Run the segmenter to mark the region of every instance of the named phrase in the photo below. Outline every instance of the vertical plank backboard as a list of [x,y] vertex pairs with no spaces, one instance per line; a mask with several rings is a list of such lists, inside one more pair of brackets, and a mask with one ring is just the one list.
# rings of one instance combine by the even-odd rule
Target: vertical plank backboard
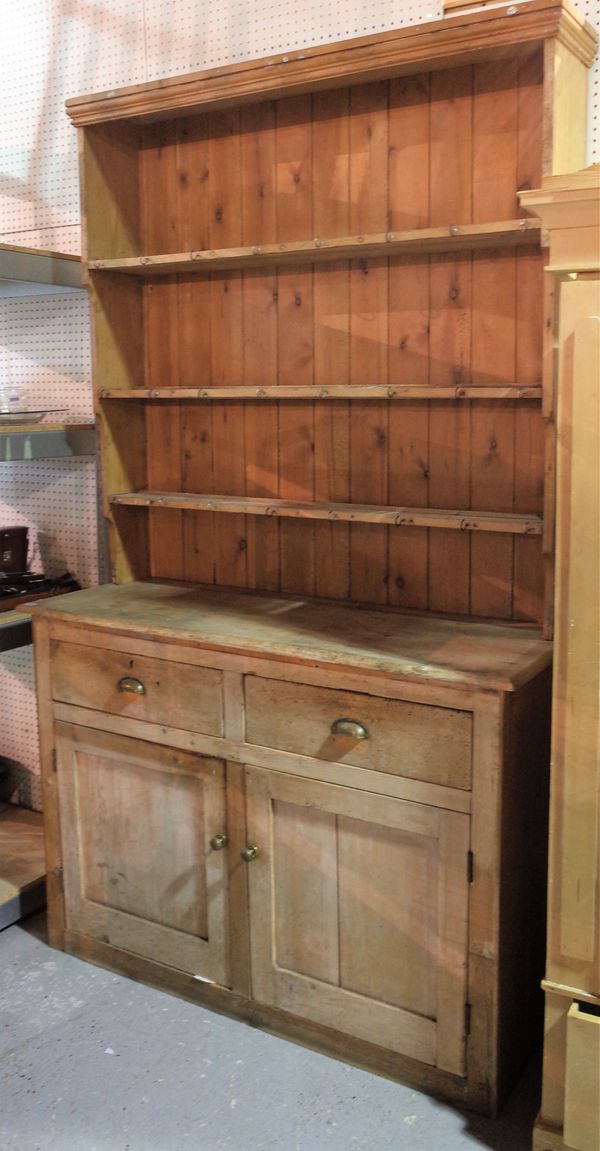
[[[241,115],[239,108],[211,113],[208,147],[209,242],[212,248],[240,245],[241,240],[241,192],[239,176],[241,153],[240,137]],[[243,377],[242,281],[239,272],[212,273],[210,282],[211,380],[214,386],[239,384]],[[212,406],[213,441],[213,478],[215,490],[230,494],[244,492],[244,405],[215,401]],[[246,528],[244,515],[215,517],[215,576],[217,583],[235,586],[246,586]]]
[[[514,253],[510,251],[500,253],[479,253],[473,262],[473,337],[472,360],[473,384],[492,379],[507,382],[515,376],[516,304],[516,270]],[[472,473],[471,478],[471,500],[473,508],[512,512],[514,503],[515,442],[515,416],[513,403],[477,401],[473,404],[471,434]],[[482,533],[471,538],[470,609],[473,615],[510,618],[512,613],[513,537]]]
[[[518,95],[519,63],[516,59],[505,63],[500,77],[497,66],[486,63],[474,67],[473,96],[473,218],[475,222],[496,219],[515,218],[517,213]],[[516,272],[514,251],[478,252],[473,261],[473,312],[472,383],[509,382],[515,379]],[[514,500],[514,459],[515,415],[512,403],[490,404],[479,402],[473,405],[471,416],[471,501],[475,508],[512,512]],[[471,542],[470,610],[473,615],[511,618],[512,608],[513,541],[511,537],[474,535]]]
[[[141,230],[146,250],[161,252],[179,249],[181,236],[178,209],[177,137],[176,120],[151,125],[144,129],[139,168],[142,193],[142,209]],[[144,286],[145,370],[146,386],[176,386],[178,381],[178,352],[179,344],[177,282],[175,276],[148,281]],[[181,490],[181,412],[177,402],[158,406],[148,405],[146,415],[148,450],[148,486],[157,490]],[[176,578],[183,566],[182,529],[182,512],[169,510],[164,516],[162,511],[148,510],[150,573],[153,577]]]
[[[312,104],[310,96],[299,96],[279,102],[277,107],[276,176],[277,240],[283,241],[312,233],[312,162],[313,158],[311,120]],[[278,270],[278,340],[277,351],[279,384],[310,385],[313,381],[313,275],[311,266],[297,266]],[[314,499],[314,404],[310,401],[302,403],[281,403],[279,409],[279,493],[282,498],[299,499]],[[311,594],[314,589],[314,527],[289,520],[280,524],[281,562],[281,590]]]
[[[177,195],[181,245],[190,250],[208,247],[210,234],[209,217],[210,213],[209,116],[201,115],[177,121],[177,149],[176,153]],[[178,285],[178,385],[185,388],[208,386],[212,381],[212,360],[211,285],[207,276],[181,276]],[[203,492],[214,490],[212,408],[211,404],[199,405],[179,401],[181,409],[181,490]],[[188,580],[210,583],[215,579],[215,517],[210,514],[187,511],[182,517],[183,575]]]
[[[385,229],[388,209],[388,85],[384,82],[351,89],[350,164],[350,226],[353,234]],[[350,275],[350,382],[358,384],[380,383],[386,380],[388,364],[388,268],[386,260],[352,261]],[[354,401],[352,416],[350,464],[350,492],[352,501],[384,505],[388,499],[387,455],[389,434],[387,405],[380,401]],[[386,603],[388,577],[387,532],[385,528],[355,523],[351,528],[351,599]]]
[[[391,231],[429,226],[430,132],[430,78],[418,76],[390,81],[389,120],[389,225]],[[430,304],[429,259],[424,257],[389,260],[389,341],[388,376],[390,384],[430,385]],[[429,502],[429,407],[427,403],[408,401],[390,405],[389,417],[389,499],[392,504],[426,507]],[[398,527],[389,532],[389,573],[388,602],[392,605],[423,610],[428,606],[428,568],[429,534],[427,529]]]
[[[347,235],[350,228],[350,126],[349,117],[350,93],[346,88],[330,93],[313,95],[313,229],[316,236]],[[347,261],[315,267],[313,282],[314,304],[314,383],[325,388],[350,381],[349,266]],[[315,405],[315,499],[325,501],[349,502],[350,440],[350,425],[355,405],[340,400],[333,406],[327,403]],[[349,551],[350,529],[348,525],[319,522],[315,524],[315,594],[335,598],[348,598],[350,593],[349,572]]]
[[[241,120],[242,244],[249,245],[274,242],[276,234],[275,104],[268,102],[242,108]],[[275,271],[245,269],[243,274],[244,342],[243,384],[255,388],[275,384],[277,379],[277,276]],[[275,402],[257,405],[247,403],[245,407],[245,491],[248,496],[279,496],[278,406]],[[279,524],[276,520],[248,516],[246,522],[248,586],[277,591],[280,579]]]
[[[470,222],[472,218],[473,110],[473,75],[470,66],[431,74],[431,225],[450,225],[457,221]],[[466,254],[457,257],[445,256],[431,260],[431,349],[430,382],[434,385],[460,385],[470,381],[472,277],[471,258]],[[470,411],[467,405],[450,411],[446,403],[432,401],[430,413],[430,502],[437,507],[468,507],[470,498]],[[429,605],[434,610],[466,613],[469,607],[469,540],[461,534],[442,530],[430,534]]]

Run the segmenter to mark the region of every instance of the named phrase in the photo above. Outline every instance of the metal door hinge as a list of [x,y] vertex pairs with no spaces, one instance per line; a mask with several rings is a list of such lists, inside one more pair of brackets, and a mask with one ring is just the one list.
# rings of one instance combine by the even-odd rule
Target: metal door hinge
[[464,1034],[465,1038],[470,1035],[471,1027],[471,1020],[472,1008],[470,1003],[465,1003],[464,1026]]
[[474,857],[473,853],[470,849],[467,853],[467,880],[468,884],[472,884],[474,877]]

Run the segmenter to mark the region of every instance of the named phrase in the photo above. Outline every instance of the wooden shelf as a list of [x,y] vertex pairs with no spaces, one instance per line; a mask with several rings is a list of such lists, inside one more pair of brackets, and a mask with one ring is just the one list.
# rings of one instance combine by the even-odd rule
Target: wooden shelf
[[0,427],[0,463],[11,463],[30,460],[67,457],[94,456],[96,451],[95,427],[93,423],[63,425],[33,424],[12,425],[11,427]]
[[42,814],[1,802],[0,807],[0,930],[45,904],[45,860],[43,819]]
[[4,652],[29,645],[32,641],[31,617],[23,612],[12,610],[2,612],[0,609],[0,652]]
[[33,249],[12,245],[0,244],[0,296],[42,295],[83,290],[81,261],[79,256],[39,249]]
[[413,400],[515,400],[542,401],[542,385],[521,385],[515,383],[487,386],[435,387],[410,385],[335,385],[327,387],[315,386],[286,386],[270,385],[258,386],[183,388],[174,387],[119,390],[103,389],[98,394],[101,400],[151,400],[162,401],[219,400],[304,400],[323,399],[327,400],[378,399]]
[[249,246],[131,257],[116,259],[97,259],[89,262],[89,271],[115,271],[141,276],[232,269],[242,267],[252,268],[293,263],[312,263],[331,260],[376,258],[415,253],[443,253],[455,250],[510,247],[517,245],[539,243],[541,234],[539,221],[524,219],[478,224],[451,224],[441,227],[333,238],[317,238]]
[[253,515],[258,516],[393,525],[407,527],[430,527],[464,531],[479,531],[518,535],[540,536],[542,532],[542,519],[536,515],[437,509],[360,505],[348,503],[326,503],[216,495],[156,492],[118,493],[110,497],[110,503],[117,506],[143,507]]

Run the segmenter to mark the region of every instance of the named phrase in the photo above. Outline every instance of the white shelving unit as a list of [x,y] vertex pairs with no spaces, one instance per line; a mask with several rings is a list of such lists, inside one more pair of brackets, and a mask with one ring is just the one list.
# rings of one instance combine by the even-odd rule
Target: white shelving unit
[[29,460],[68,458],[80,456],[93,456],[96,450],[95,429],[93,423],[50,425],[27,425],[24,421],[23,425],[16,425],[10,429],[0,427],[0,464],[7,463],[25,462]]
[[[43,855],[43,831],[40,813],[10,804],[0,804],[0,930],[45,902],[45,869]],[[29,298],[82,291],[81,263],[79,257],[50,251],[0,244],[0,299]],[[25,464],[29,461],[61,460],[95,455],[95,431],[93,423],[28,423],[24,412],[24,421],[0,428],[0,465]],[[0,602],[0,654],[31,645],[31,619],[26,609],[2,611]]]
[[[80,257],[69,254],[0,243],[0,298],[31,297],[83,290]],[[93,423],[63,424],[27,423],[25,412],[23,422],[0,428],[0,465],[37,460],[90,456],[95,455],[95,432]],[[5,652],[31,643],[31,626],[29,617],[21,611],[2,612],[0,600],[0,651]]]
[[0,244],[0,297],[43,295],[82,290],[81,260],[78,256],[37,249],[4,244]]

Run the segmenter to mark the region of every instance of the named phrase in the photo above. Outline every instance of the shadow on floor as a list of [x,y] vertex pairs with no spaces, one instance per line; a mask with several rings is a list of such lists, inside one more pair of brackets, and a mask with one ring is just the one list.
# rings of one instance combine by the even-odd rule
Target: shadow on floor
[[1,1151],[183,1151],[383,1151],[530,1151],[532,1126],[538,1106],[539,1065],[531,1067],[497,1121],[467,1114],[409,1088],[347,1065],[48,948],[44,915],[39,913],[0,934],[3,979],[0,988],[0,1088],[4,1102],[0,1117]]

